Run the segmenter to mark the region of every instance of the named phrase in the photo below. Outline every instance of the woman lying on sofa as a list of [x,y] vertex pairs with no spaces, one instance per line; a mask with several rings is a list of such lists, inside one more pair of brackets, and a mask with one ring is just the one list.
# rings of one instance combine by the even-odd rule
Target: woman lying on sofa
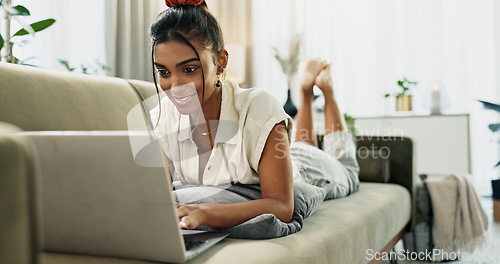
[[[358,167],[355,156],[355,147],[351,137],[345,130],[335,98],[330,75],[330,65],[320,60],[307,61],[301,84],[301,106],[298,114],[295,141],[290,145],[292,121],[277,101],[263,89],[241,89],[236,82],[229,80],[221,81],[220,76],[224,74],[230,54],[225,50],[220,26],[208,9],[207,4],[201,0],[166,0],[168,9],[159,15],[151,27],[153,64],[155,69],[154,80],[159,94],[166,95],[158,106],[150,112],[155,134],[160,142],[176,189],[180,227],[191,229],[202,227],[222,229],[234,227],[263,215],[272,216],[276,222],[285,225],[293,220],[296,213],[303,221],[323,200],[347,196],[358,188]],[[312,111],[313,89],[314,84],[321,89],[325,97],[325,124],[324,151],[317,148],[313,127]],[[305,186],[313,187],[313,194],[320,193],[320,202],[315,204],[309,212],[300,211],[297,196],[300,191],[293,186]],[[225,193],[220,200],[213,200],[204,187],[226,190],[217,186],[226,186],[228,190],[235,190],[232,196]],[[301,228],[283,232],[272,236],[278,236],[296,232]],[[309,199],[310,191],[305,191],[302,198]],[[252,190],[257,190],[257,194],[244,195]],[[190,196],[198,196],[187,204]],[[234,198],[235,193],[244,198]]]

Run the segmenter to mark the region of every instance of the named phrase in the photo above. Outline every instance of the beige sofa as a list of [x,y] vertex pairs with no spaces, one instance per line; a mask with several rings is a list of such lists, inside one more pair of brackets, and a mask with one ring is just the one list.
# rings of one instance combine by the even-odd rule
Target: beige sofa
[[[127,130],[127,112],[143,100],[155,94],[154,85],[150,83],[113,78],[89,76],[16,65],[0,63],[0,254],[2,263],[20,264],[25,263],[64,264],[90,263],[95,264],[150,263],[139,260],[131,260],[63,253],[45,252],[38,242],[36,189],[34,184],[37,174],[33,164],[36,157],[28,139],[13,135],[15,131],[80,130]],[[248,240],[226,239],[188,263],[378,263],[370,252],[388,251],[412,226],[414,213],[413,146],[411,140],[404,138],[357,137],[358,147],[366,150],[385,149],[391,156],[387,159],[360,157],[361,181],[359,191],[348,197],[324,202],[314,214],[306,219],[304,227],[300,232],[286,237],[266,240]],[[390,183],[363,182],[363,179],[372,179],[390,168]],[[386,168],[380,164],[390,164]]]

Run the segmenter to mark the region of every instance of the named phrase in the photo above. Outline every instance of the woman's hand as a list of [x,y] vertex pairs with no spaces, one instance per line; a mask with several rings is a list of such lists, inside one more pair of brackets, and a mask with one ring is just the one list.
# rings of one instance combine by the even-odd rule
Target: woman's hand
[[199,226],[204,224],[206,218],[205,209],[206,205],[200,204],[195,204],[185,205],[177,203],[177,211],[179,218],[180,228],[194,229]]

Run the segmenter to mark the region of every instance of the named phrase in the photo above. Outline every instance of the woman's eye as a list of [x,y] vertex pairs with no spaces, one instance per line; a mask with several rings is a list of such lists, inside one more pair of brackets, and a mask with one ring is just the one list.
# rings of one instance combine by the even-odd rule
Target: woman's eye
[[186,67],[185,69],[184,67],[184,72],[187,73],[191,73],[196,71],[197,69],[197,67]]
[[169,71],[161,69],[159,69],[156,71],[160,74],[158,75],[164,76],[170,73]]

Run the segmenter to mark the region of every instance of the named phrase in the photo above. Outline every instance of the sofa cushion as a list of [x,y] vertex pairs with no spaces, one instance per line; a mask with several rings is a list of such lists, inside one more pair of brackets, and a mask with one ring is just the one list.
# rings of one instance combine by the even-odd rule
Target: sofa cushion
[[33,67],[0,63],[0,121],[8,122],[28,131],[46,130],[127,130],[127,113],[136,105],[140,103],[139,97],[126,80],[115,78],[91,76],[44,69]]
[[[299,232],[286,237],[264,240],[254,240],[226,239],[187,263],[211,263],[215,264],[226,263],[301,263],[367,263],[367,250],[379,251],[409,223],[411,206],[409,193],[404,187],[393,184],[369,183],[360,183],[360,187],[357,192],[347,197],[325,201],[314,214],[305,220],[304,228]],[[86,263],[101,264],[142,264],[147,262],[96,257],[49,253],[43,253],[41,264],[82,264]]]

